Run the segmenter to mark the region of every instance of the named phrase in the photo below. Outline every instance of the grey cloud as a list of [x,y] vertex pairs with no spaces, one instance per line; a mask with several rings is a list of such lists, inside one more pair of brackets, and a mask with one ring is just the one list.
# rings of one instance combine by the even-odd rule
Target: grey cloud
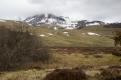
[[41,8],[45,9],[43,8],[46,7],[48,11],[55,10],[52,12],[57,13],[58,13],[58,12],[62,14],[63,15],[68,15],[74,17],[76,16],[77,17],[81,19],[82,18],[89,19],[93,19],[91,20],[96,19],[105,20],[107,19],[108,21],[110,17],[112,20],[113,16],[116,20],[116,18],[121,18],[121,10],[120,12],[121,6],[121,0],[52,0],[52,2],[49,1],[51,0],[31,0],[29,1],[33,4],[44,6]]
[[96,20],[113,21],[121,21],[121,0],[18,0],[20,1],[15,0],[11,0],[11,3],[10,0],[1,0],[0,3],[0,9],[1,13],[0,14],[0,18],[4,16],[7,16],[11,18],[15,16],[18,17],[19,17],[23,16],[24,18],[31,15],[42,13],[51,13],[62,16],[68,16],[72,18],[79,19],[83,19]]

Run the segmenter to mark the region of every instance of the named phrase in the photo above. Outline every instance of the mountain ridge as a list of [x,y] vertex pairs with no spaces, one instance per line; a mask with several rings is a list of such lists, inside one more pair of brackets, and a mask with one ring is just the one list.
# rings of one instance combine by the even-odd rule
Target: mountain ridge
[[32,25],[36,26],[40,26],[42,24],[50,24],[51,26],[51,24],[60,26],[67,29],[75,29],[80,27],[81,26],[89,26],[98,25],[102,25],[106,24],[102,21],[92,21],[82,20],[74,21],[72,20],[68,17],[61,16],[57,16],[53,14],[49,13],[50,14],[46,14],[42,13],[44,14],[40,14],[29,17],[24,20],[26,22]]

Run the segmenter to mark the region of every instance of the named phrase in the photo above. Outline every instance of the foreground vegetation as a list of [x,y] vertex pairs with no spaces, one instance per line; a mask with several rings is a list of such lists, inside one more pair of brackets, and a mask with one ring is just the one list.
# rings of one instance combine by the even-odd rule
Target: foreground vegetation
[[[108,52],[106,49],[101,51],[97,48],[95,47],[109,47],[109,48],[114,46],[114,41],[111,37],[115,36],[114,35],[113,33],[116,29],[98,28],[97,27],[85,28],[81,30],[62,30],[64,29],[56,30],[51,29],[53,28],[37,27],[33,27],[19,22],[8,22],[7,24],[5,23],[0,23],[0,53],[0,80],[59,80],[70,80],[70,76],[72,80],[84,80],[121,80],[121,49],[117,47],[115,51],[112,50]],[[49,47],[72,47],[70,51],[66,51],[66,49],[59,50],[53,49],[55,48],[48,50]],[[74,49],[78,51],[72,51],[74,50],[72,49],[78,47],[88,47],[87,51],[79,51],[76,49]],[[99,36],[95,35],[89,35],[88,32],[91,32],[95,33],[100,34]],[[93,48],[94,46],[96,49],[92,50],[88,50]]]
[[[102,57],[98,57],[94,56],[97,54],[91,55],[85,55],[77,53],[75,54],[76,53],[70,54],[63,54],[57,53],[55,54],[54,55],[54,59],[52,63],[50,64],[45,64],[41,65],[44,66],[40,69],[37,68],[28,70],[11,71],[9,72],[1,72],[0,75],[0,79],[3,80],[43,80],[44,77],[49,73],[56,69],[69,69],[73,68],[78,67],[84,70],[86,74],[87,75],[88,75],[89,80],[98,80],[100,79],[95,79],[100,77],[97,77],[97,74],[99,74],[101,69],[105,69],[111,66],[120,66],[121,64],[121,57],[116,56],[109,54],[103,54],[99,55]],[[105,80],[106,79],[102,79],[100,80]],[[110,80],[112,80],[111,78]]]

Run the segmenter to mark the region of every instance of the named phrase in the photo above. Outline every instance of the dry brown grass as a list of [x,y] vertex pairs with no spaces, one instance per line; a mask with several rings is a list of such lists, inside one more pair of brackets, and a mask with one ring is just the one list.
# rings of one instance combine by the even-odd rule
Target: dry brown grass
[[4,72],[0,74],[0,80],[43,80],[43,79],[47,73],[45,70],[39,70],[31,69],[33,70],[22,71],[8,72]]

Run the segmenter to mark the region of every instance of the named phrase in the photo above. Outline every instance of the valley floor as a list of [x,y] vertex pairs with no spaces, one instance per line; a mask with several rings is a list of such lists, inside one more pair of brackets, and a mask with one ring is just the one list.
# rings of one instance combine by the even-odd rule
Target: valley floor
[[[98,80],[95,76],[99,73],[101,69],[104,69],[111,66],[119,66],[121,69],[121,52],[120,48],[114,48],[114,40],[111,38],[114,36],[114,32],[118,30],[121,31],[121,27],[120,29],[97,27],[86,28],[78,30],[66,30],[62,29],[56,30],[49,28],[48,29],[46,25],[43,27],[29,27],[30,35],[35,35],[46,47],[50,49],[50,53],[53,55],[51,61],[50,59],[49,63],[43,64],[40,62],[30,65],[31,66],[35,66],[35,68],[27,70],[20,70],[12,71],[6,72],[8,71],[0,72],[0,80],[43,80],[44,77],[49,73],[56,69],[62,69],[66,68],[68,69],[78,67],[82,68],[85,71],[89,78],[89,80]],[[11,28],[13,27],[17,27],[11,25],[11,22],[7,23],[3,23],[8,25],[6,26]],[[13,24],[15,25],[15,21]]]
[[[121,58],[120,56],[116,56],[114,55],[110,52],[104,52],[106,51],[105,47],[103,52],[103,50],[101,51],[97,49],[97,51],[93,51],[96,50],[94,49],[91,51],[78,51],[80,50],[78,49],[72,52],[70,51],[69,50],[73,49],[72,50],[76,48],[72,48],[70,49],[70,47],[67,51],[67,48],[65,48],[65,52],[62,48],[57,50],[57,49],[53,48],[52,50],[51,48],[51,53],[53,53],[53,58],[50,62],[49,64],[43,64],[41,67],[41,69],[37,69],[23,70],[15,71],[5,72],[1,72],[0,75],[0,80],[43,80],[44,77],[49,73],[56,69],[62,69],[66,68],[69,69],[77,67],[79,67],[85,70],[86,74],[89,76],[89,80],[98,80],[95,76],[99,73],[100,73],[101,68],[102,69],[104,69],[110,66],[121,66]],[[90,48],[86,48],[86,49],[90,50],[88,49]],[[111,48],[109,49],[113,49],[115,48]],[[80,49],[82,49],[81,47]],[[90,49],[91,50],[91,47]]]

